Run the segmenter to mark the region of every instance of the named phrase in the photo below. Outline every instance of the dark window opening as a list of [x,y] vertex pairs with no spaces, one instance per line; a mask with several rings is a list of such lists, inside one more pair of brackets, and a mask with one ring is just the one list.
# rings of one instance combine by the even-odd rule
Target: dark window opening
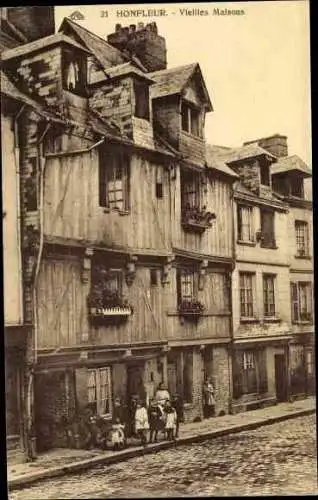
[[276,246],[274,221],[275,223],[275,212],[270,210],[261,210],[261,246],[268,248],[275,248]]
[[63,54],[62,65],[63,84],[63,88],[78,95],[86,96],[87,75],[86,72],[86,61],[83,56],[76,55],[73,52],[64,50]]
[[28,162],[30,170],[29,171],[29,175],[26,179],[25,183],[26,203],[26,207],[27,211],[36,211],[38,207],[38,175],[37,160],[34,156],[34,158],[28,158]]
[[157,286],[158,282],[158,274],[157,269],[150,269],[150,282],[151,286]]
[[200,177],[198,173],[193,171],[186,172],[182,172],[181,177],[181,206],[183,210],[186,208],[200,208]]
[[112,210],[117,210],[122,211],[129,210],[130,177],[129,176],[129,160],[127,156],[120,151],[106,151],[105,148],[101,148],[99,152],[99,202],[100,206],[108,208]]
[[300,198],[304,198],[304,191],[303,182],[303,178],[299,176],[292,178],[290,182],[290,194],[295,197]]
[[233,361],[233,394],[234,398],[238,398],[246,394],[260,393],[261,394],[267,392],[268,386],[267,372],[265,350],[247,350],[245,351],[238,351],[235,355]]
[[163,187],[162,183],[158,183],[157,181],[156,186],[156,196],[158,199],[162,199],[163,197]]
[[270,186],[270,169],[268,165],[263,165],[260,170],[261,176],[261,184],[266,186]]
[[135,117],[142,118],[149,121],[149,88],[147,84],[139,81],[134,81],[135,103]]
[[181,108],[181,119],[182,129],[190,134],[197,136],[201,136],[200,123],[200,111],[192,106],[190,106],[182,101]]

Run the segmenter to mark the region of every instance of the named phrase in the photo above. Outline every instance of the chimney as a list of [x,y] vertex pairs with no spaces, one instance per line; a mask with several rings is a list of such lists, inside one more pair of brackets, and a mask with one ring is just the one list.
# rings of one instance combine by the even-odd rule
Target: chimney
[[136,25],[132,25],[126,27],[116,24],[114,33],[108,35],[107,40],[109,44],[124,52],[127,51],[131,56],[133,55],[139,58],[140,61],[147,70],[149,72],[162,70],[167,68],[166,47],[166,42],[164,38],[159,35],[156,23],[154,22],[145,25],[141,22]]
[[276,134],[269,137],[258,139],[252,141],[244,142],[244,145],[255,143],[272,154],[278,157],[284,157],[288,156],[288,152],[287,137],[279,134]]

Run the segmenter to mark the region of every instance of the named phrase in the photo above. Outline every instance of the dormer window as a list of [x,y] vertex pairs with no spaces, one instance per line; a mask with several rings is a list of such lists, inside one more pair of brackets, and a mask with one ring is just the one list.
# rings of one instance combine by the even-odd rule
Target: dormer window
[[134,81],[135,104],[135,111],[134,116],[142,119],[149,120],[149,89],[148,84],[141,81]]
[[294,176],[290,181],[290,195],[298,198],[304,198],[303,179],[301,176]]
[[87,82],[86,67],[86,63],[85,59],[81,56],[79,56],[70,51],[63,51],[63,88],[69,91],[78,95],[85,96],[85,91]]
[[201,137],[200,122],[200,111],[194,106],[187,103],[183,101],[181,107],[181,120],[182,130],[192,135],[196,136]]
[[269,165],[262,165],[260,170],[261,178],[261,185],[268,186],[270,186],[270,169]]

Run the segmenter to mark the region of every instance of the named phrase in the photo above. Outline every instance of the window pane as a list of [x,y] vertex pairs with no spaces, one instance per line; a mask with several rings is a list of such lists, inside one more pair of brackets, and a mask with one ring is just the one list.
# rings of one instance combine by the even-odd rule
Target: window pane
[[240,299],[241,313],[241,317],[253,317],[253,275],[249,273],[240,273]]

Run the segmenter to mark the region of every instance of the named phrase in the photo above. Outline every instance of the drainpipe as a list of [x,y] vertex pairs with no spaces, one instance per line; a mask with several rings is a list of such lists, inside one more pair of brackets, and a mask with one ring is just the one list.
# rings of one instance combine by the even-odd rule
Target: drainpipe
[[32,365],[29,369],[27,391],[27,458],[33,460],[35,457],[35,438],[33,426],[33,417],[32,404],[34,392],[34,367],[37,362],[38,327],[37,289],[37,283],[43,250],[44,236],[44,176],[46,164],[46,160],[43,155],[43,141],[52,123],[47,123],[46,127],[37,144],[40,170],[39,182],[40,182],[39,212],[40,218],[39,224],[40,228],[40,235],[39,250],[37,258],[35,273],[33,283],[33,321],[34,325]]
[[228,360],[229,382],[229,406],[230,414],[232,414],[233,396],[233,356],[235,353],[233,348],[234,332],[233,304],[233,281],[232,277],[236,262],[236,249],[235,226],[235,216],[234,211],[235,207],[234,198],[234,181],[231,187],[231,202],[230,200],[231,207],[232,229],[232,247],[233,267],[229,276],[229,281],[230,287],[229,301],[231,316],[231,343],[230,348],[228,354]]

